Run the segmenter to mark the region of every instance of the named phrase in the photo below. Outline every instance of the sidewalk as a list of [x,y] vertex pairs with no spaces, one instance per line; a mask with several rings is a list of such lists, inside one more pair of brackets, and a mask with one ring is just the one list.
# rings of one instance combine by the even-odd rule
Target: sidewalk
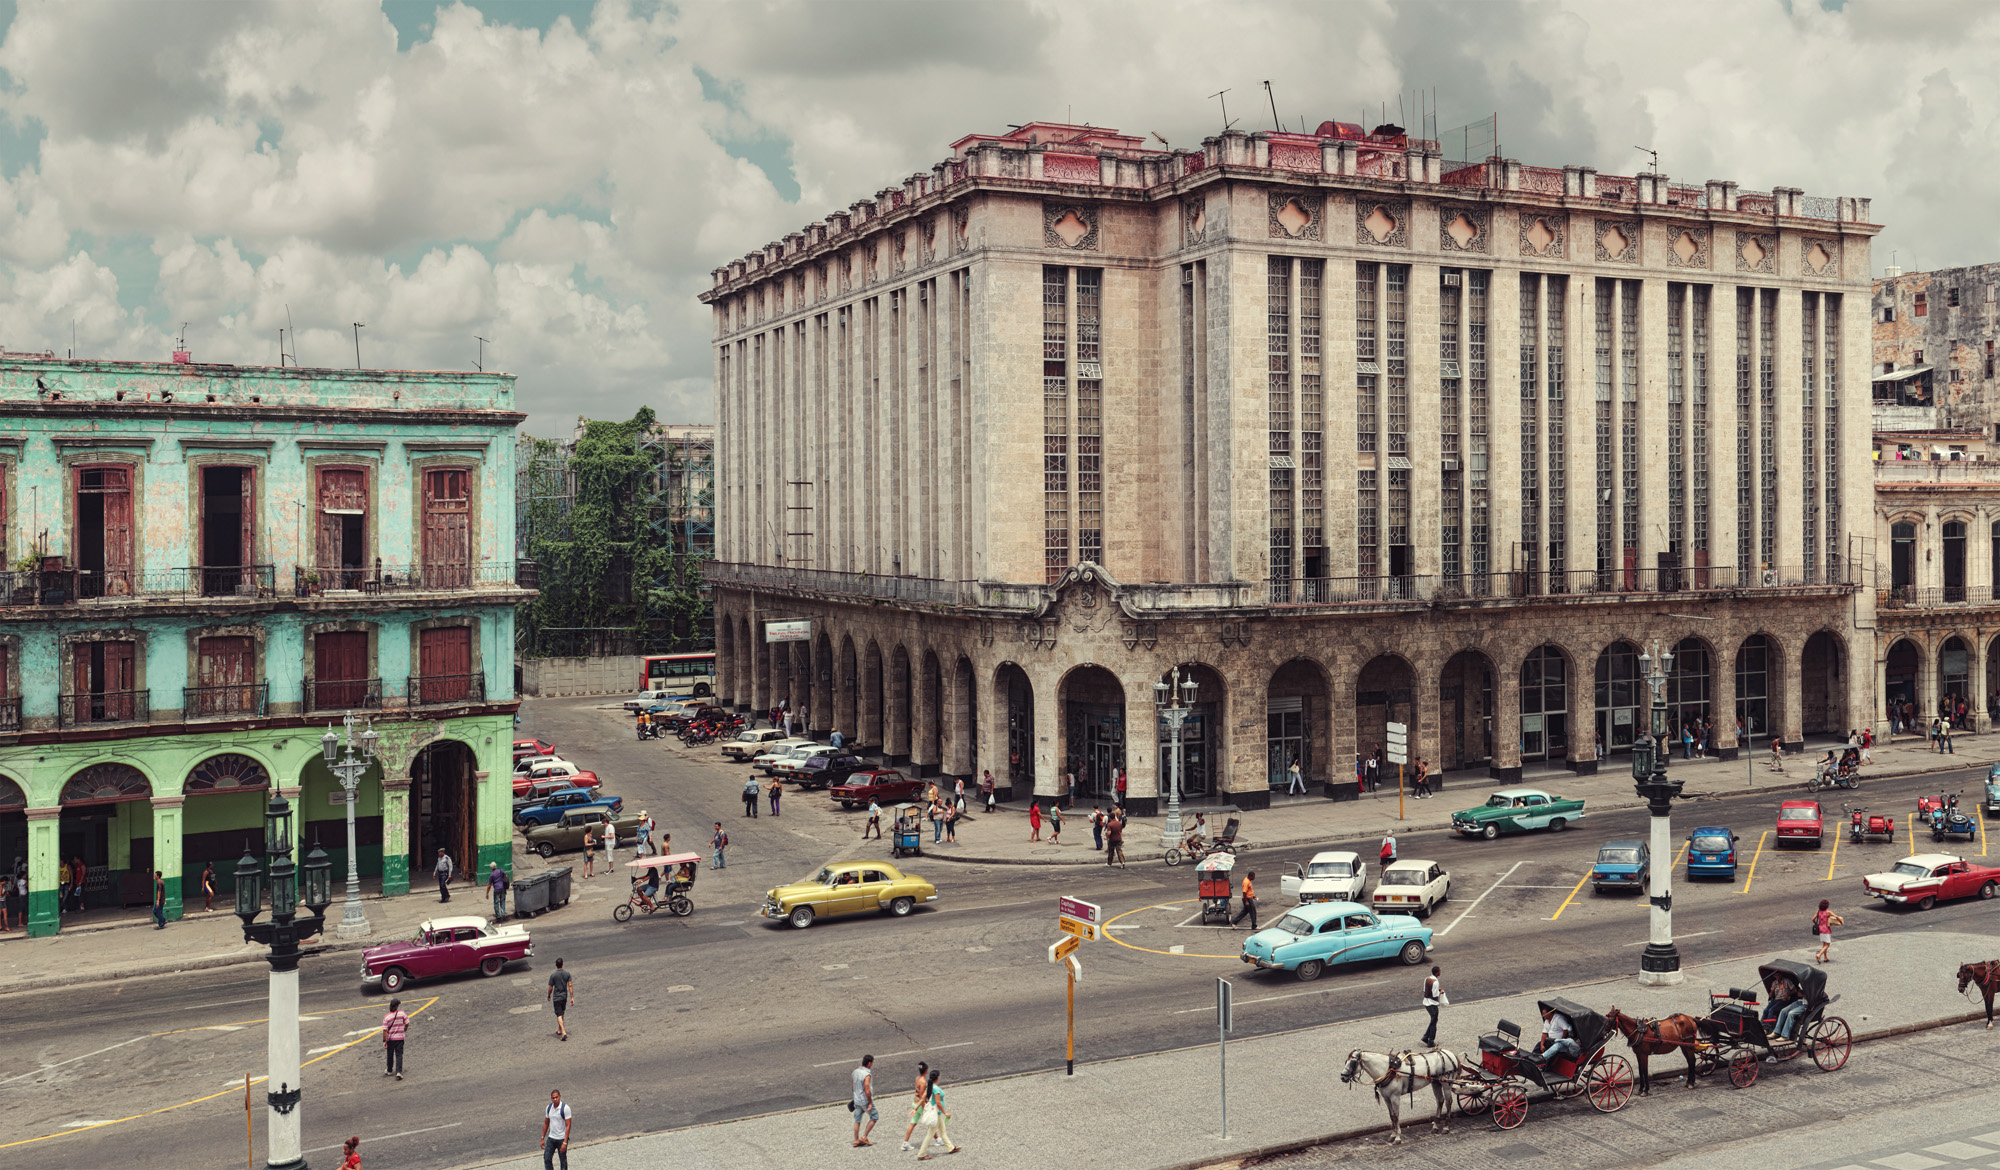
[[[1404,797],[1400,817],[1392,779],[1378,792],[1352,800],[1330,800],[1318,790],[1304,797],[1273,792],[1269,810],[1230,812],[1202,804],[1183,805],[1183,826],[1191,826],[1195,812],[1206,813],[1210,834],[1219,833],[1227,816],[1240,817],[1239,841],[1258,851],[1378,841],[1385,832],[1407,833],[1449,829],[1451,813],[1482,802],[1499,784],[1478,771],[1448,773],[1436,796],[1426,800]],[[1042,842],[1029,843],[1026,825],[1027,801],[999,805],[1001,815],[987,818],[971,794],[971,823],[959,829],[960,841],[933,846],[925,832],[924,859],[984,864],[1104,865],[1103,854],[1094,849],[1088,817],[1094,802],[1082,800],[1065,812],[1063,842],[1051,845],[1045,821]],[[1749,761],[1684,760],[1677,753],[1668,765],[1671,777],[1683,780],[1690,803],[1712,796],[1755,790],[1802,795],[1816,761],[1834,742],[1810,740],[1804,753],[1787,756],[1784,775],[1769,771],[1766,752]],[[1965,736],[1956,741],[1968,751],[1942,755],[1929,750],[1923,737],[1907,737],[1872,748],[1876,764],[1864,768],[1861,789],[1822,793],[1822,803],[1865,802],[1870,780],[1979,767],[1988,762],[1978,737]],[[1579,776],[1560,763],[1528,765],[1519,784],[1586,801],[1586,814],[1645,807],[1634,793],[1628,756],[1615,756],[1595,775]],[[1133,818],[1127,825],[1125,848],[1130,864],[1159,860],[1165,816]],[[889,857],[886,843],[878,850],[873,840],[858,853]]]
[[[1219,1062],[1212,1016],[1191,1016],[1187,1036],[1197,1047],[1078,1066],[1072,1078],[1059,1069],[980,1082],[946,1083],[952,1137],[965,1148],[953,1168],[1034,1166],[1170,1170],[1376,1132],[1386,1127],[1386,1112],[1365,1088],[1349,1091],[1337,1080],[1349,1050],[1398,1051],[1414,1046],[1426,1020],[1419,1009],[1228,1044],[1229,1137],[1218,1132]],[[885,1088],[873,1149],[853,1149],[845,1067],[822,1071],[827,1105],[634,1137],[593,1142],[572,1152],[578,1166],[610,1170],[691,1164],[721,1170],[780,1170],[809,1165],[882,1165],[895,1158],[906,1114],[905,1068],[879,1069]],[[1845,1018],[1858,1040],[1974,1019],[1950,978],[1958,963],[1992,949],[1988,935],[1896,932],[1836,944],[1828,990],[1839,997],[1826,1014]],[[1756,987],[1756,966],[1774,956],[1808,960],[1811,950],[1690,967],[1678,988],[1644,989],[1629,974],[1521,996],[1455,1003],[1444,1009],[1441,1044],[1465,1051],[1501,1017],[1528,1024],[1538,1018],[1534,1000],[1556,992],[1602,1012],[1614,1005],[1643,1018],[1683,1011],[1704,1015],[1708,988]],[[1806,1058],[1765,1069],[1754,1092],[1776,1094],[1772,1108],[1805,1108],[1819,1070]],[[1593,1114],[1587,1101],[1556,1102],[1530,1097],[1530,1120],[1563,1127],[1588,1126]],[[1634,1098],[1626,1108],[1647,1111],[1669,1127],[1678,1099]],[[1432,1109],[1428,1091],[1403,1106],[1405,1125],[1423,1126]],[[539,1156],[479,1164],[505,1170],[537,1170]],[[1240,1003],[1267,992],[1238,978]],[[1655,1075],[1668,1078],[1681,1062],[1654,1060]],[[591,1102],[573,1098],[578,1118],[587,1127]],[[1490,1117],[1456,1118],[1458,1126],[1492,1126]],[[1726,1091],[1726,1073],[1719,1071],[1703,1090]],[[1418,974],[1405,971],[1414,1004]],[[1610,1051],[1630,1055],[1615,1037]]]

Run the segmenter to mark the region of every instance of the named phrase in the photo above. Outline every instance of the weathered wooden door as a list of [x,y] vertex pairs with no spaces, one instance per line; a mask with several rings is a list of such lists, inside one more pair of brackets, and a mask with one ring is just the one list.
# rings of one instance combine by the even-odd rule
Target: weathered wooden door
[[131,720],[135,712],[135,659],[133,642],[77,643],[74,652],[73,675],[74,685],[68,721],[75,723]]
[[198,684],[193,694],[195,700],[191,714],[212,715],[239,713],[256,714],[255,691],[254,640],[248,636],[203,637],[198,644]]
[[469,627],[459,626],[425,630],[421,632],[419,661],[420,693],[416,698],[423,704],[464,701],[470,696],[472,667]]
[[429,470],[425,475],[422,565],[425,587],[437,589],[461,589],[470,585],[469,471],[460,467]]
[[360,547],[346,548],[344,537],[349,517],[366,517],[367,499],[364,472],[358,468],[322,468],[319,473],[318,494],[319,509],[315,569],[324,587],[350,589],[359,587],[364,558]]
[[312,710],[345,710],[364,706],[367,693],[367,634],[362,631],[322,632],[315,637],[315,680],[312,692]]
[[[131,494],[131,468],[124,466],[76,468],[74,481],[77,504],[75,511],[78,527],[74,547],[81,550],[97,545],[102,551],[102,577],[80,582],[79,591],[83,596],[127,596],[133,593],[133,512]],[[82,530],[85,523],[83,502],[89,496],[101,505],[101,532],[87,533]],[[96,569],[98,565],[78,563],[77,568]]]

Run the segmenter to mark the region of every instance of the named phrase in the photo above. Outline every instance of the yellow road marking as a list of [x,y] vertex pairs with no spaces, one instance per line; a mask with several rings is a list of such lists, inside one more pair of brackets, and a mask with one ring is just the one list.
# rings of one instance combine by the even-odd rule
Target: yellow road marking
[[1562,905],[1555,914],[1550,917],[1549,921],[1556,921],[1573,901],[1584,885],[1590,880],[1591,870],[1587,869],[1583,876]]
[[1740,894],[1747,894],[1754,879],[1757,864],[1761,857],[1766,841],[1770,835],[1770,830],[1760,832],[1760,839],[1742,889],[1737,891]]
[[1834,835],[1834,847],[1830,857],[1827,877],[1821,880],[1833,880],[1841,838],[1841,831],[1836,831]]
[[[92,1131],[96,1129],[154,1116],[226,1096],[232,1096],[241,1091],[239,1087],[233,1086],[222,1091],[179,1103],[120,1118],[12,1142],[0,1144],[0,1149],[10,1148]],[[303,1062],[302,1067],[331,1058],[374,1035],[372,1031],[322,1055]],[[442,997],[432,997],[408,1014],[415,1016],[436,1003]],[[268,1077],[253,1077],[251,1083],[264,1083]],[[362,1005],[361,1008],[335,1010],[343,1011],[368,1009],[375,1005]],[[178,1032],[152,1033],[152,1035],[172,1035]],[[198,1031],[203,1029],[185,1029],[177,1031]],[[314,1014],[332,1014],[329,1010]]]
[[1147,910],[1201,902],[1200,898],[1152,904],[1136,908],[1114,917],[1105,923],[1105,937],[1118,945],[1138,951],[1175,957],[1218,959],[1240,959],[1240,955],[1211,955],[1182,952],[1178,953],[1139,946],[1125,941],[1111,934],[1108,928],[1125,917]]

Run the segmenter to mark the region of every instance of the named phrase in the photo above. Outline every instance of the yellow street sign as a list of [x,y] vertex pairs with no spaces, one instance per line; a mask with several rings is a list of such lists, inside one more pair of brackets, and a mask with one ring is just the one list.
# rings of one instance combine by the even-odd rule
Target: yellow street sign
[[1081,939],[1074,936],[1068,936],[1051,945],[1049,949],[1050,963],[1056,963],[1066,958],[1080,947]]
[[1063,933],[1084,940],[1096,941],[1100,938],[1098,926],[1065,916],[1059,918],[1058,927]]

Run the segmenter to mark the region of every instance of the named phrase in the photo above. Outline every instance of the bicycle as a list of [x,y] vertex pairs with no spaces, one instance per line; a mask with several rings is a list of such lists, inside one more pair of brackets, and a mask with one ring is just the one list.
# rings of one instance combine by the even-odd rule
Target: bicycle
[[1184,861],[1198,862],[1216,853],[1225,853],[1236,855],[1248,852],[1248,846],[1240,843],[1217,840],[1210,842],[1192,840],[1183,842],[1166,850],[1162,859],[1168,867],[1178,866]]

